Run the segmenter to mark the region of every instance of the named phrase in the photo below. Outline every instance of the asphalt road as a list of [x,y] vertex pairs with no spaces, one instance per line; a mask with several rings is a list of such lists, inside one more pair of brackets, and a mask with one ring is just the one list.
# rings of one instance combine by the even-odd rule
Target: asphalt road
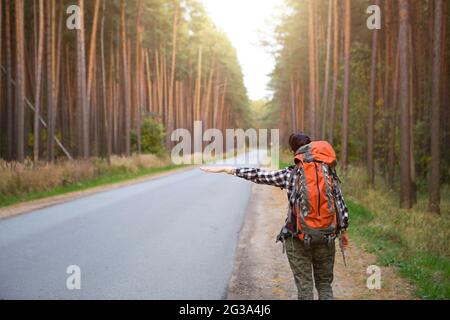
[[[66,203],[0,221],[0,299],[220,299],[225,297],[228,283],[232,271],[234,256],[251,191],[251,184],[244,180],[222,174],[205,174],[197,168],[137,184],[92,195]],[[81,273],[81,288],[72,290],[67,289],[66,281],[71,275],[67,273],[67,268],[72,265],[79,266]],[[237,162],[244,163],[242,156]],[[254,156],[250,164],[255,164]]]

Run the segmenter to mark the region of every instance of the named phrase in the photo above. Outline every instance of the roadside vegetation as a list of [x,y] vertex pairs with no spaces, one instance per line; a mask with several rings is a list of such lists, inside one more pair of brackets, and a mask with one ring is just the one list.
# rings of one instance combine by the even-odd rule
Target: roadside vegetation
[[[389,189],[381,177],[377,178],[373,187],[369,187],[366,171],[363,166],[349,166],[346,174],[341,173],[342,187],[350,213],[350,226],[349,230],[351,241],[368,252],[375,254],[379,265],[396,267],[400,275],[410,280],[416,287],[416,295],[423,299],[450,299],[450,248],[449,244],[450,216],[450,189],[448,185],[444,185],[442,189],[441,214],[429,213],[428,208],[428,194],[423,190],[418,190],[417,204],[409,210],[399,208],[398,201],[398,189]],[[289,156],[284,153],[280,167],[290,166]]]
[[428,212],[428,195],[424,192],[418,192],[417,204],[410,210],[398,209],[398,192],[387,189],[383,180],[378,180],[372,188],[364,187],[368,183],[363,167],[350,167],[346,175],[342,175],[344,192],[347,198],[351,217],[351,226],[348,231],[355,242],[369,252],[374,253],[381,265],[389,265],[397,267],[400,275],[412,280],[417,289],[416,294],[422,299],[450,299],[450,249],[449,245],[450,215],[450,190],[448,184],[442,187],[441,215]]
[[86,159],[80,159],[69,161],[60,156],[54,163],[43,161],[35,162],[28,158],[22,163],[14,161],[8,162],[0,159],[0,208],[21,202],[39,199],[75,191],[79,191],[95,187],[124,181],[158,173],[182,167],[173,164],[170,159],[164,142],[165,136],[165,129],[163,123],[152,117],[145,117],[141,124],[140,142],[138,145],[136,132],[132,131],[131,136],[131,147],[134,152],[130,157],[114,155],[110,157],[93,157]]
[[52,164],[42,162],[35,164],[28,160],[23,163],[7,163],[0,160],[0,208],[21,202],[39,199],[75,191],[79,191],[95,187],[124,181],[171,170],[182,166],[173,165],[168,157],[159,157],[148,153],[148,155],[135,155],[131,157],[112,156],[109,165],[107,160],[95,158],[87,160],[63,161]]

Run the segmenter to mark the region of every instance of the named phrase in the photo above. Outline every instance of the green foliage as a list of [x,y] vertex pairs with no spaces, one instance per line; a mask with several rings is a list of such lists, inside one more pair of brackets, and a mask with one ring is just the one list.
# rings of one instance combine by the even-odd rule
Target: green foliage
[[253,127],[257,129],[260,128],[267,128],[271,121],[269,117],[270,117],[269,101],[265,100],[255,100],[257,101],[252,101],[250,108],[252,116],[252,119]]
[[[164,125],[157,119],[152,116],[147,116],[142,120],[141,127],[141,152],[145,154],[154,154],[160,156],[164,155],[166,151],[164,143],[165,133]],[[137,134],[136,130],[132,130],[131,135],[131,144],[133,152],[138,152],[138,141]]]
[[[48,133],[46,128],[42,128],[40,131],[40,147],[39,147],[42,154],[42,156],[46,157],[47,155],[47,145]],[[26,149],[28,154],[32,154],[33,150],[34,140],[34,134],[33,132],[29,132],[27,138],[26,145]],[[55,155],[56,158],[60,158],[65,156],[63,152],[60,147],[55,147],[54,151]],[[60,142],[62,139],[62,135],[60,131],[56,131],[55,136],[55,138],[59,140]]]
[[[352,55],[351,72],[352,85],[350,91],[349,125],[350,124],[348,153],[349,162],[357,162],[366,159],[366,150],[367,140],[364,138],[367,137],[367,124],[369,99],[368,90],[366,84],[368,84],[370,79],[370,61],[365,57],[370,57],[370,48],[368,44],[362,43],[353,43],[351,54]],[[340,140],[338,142],[340,145]]]
[[437,256],[428,252],[417,252],[413,254],[407,254],[407,250],[406,246],[397,230],[389,226],[383,226],[379,225],[380,222],[376,215],[363,206],[353,201],[347,201],[351,217],[350,236],[355,240],[362,243],[366,250],[376,255],[380,264],[390,266],[394,266],[398,268],[401,275],[413,281],[417,287],[416,294],[423,299],[450,299],[450,294],[450,259],[447,257]]
[[450,273],[450,257],[448,232],[449,228],[450,200],[448,186],[443,185],[442,210],[442,215],[437,215],[427,212],[428,200],[428,193],[419,192],[417,205],[411,210],[398,209],[398,194],[388,189],[384,181],[378,176],[373,187],[369,188],[367,182],[367,175],[364,168],[356,166],[350,166],[346,174],[340,174],[342,181],[342,186],[350,212],[350,233],[355,242],[378,257],[378,262],[384,265],[390,265],[398,268],[400,274],[413,281],[417,288],[417,295],[425,299],[448,299],[450,295],[450,285],[448,281]]

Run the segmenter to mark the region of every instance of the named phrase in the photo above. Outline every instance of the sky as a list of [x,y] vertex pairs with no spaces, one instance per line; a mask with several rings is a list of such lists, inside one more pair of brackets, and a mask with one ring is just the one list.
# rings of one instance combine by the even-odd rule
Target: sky
[[267,89],[267,85],[269,81],[269,74],[273,70],[275,63],[272,55],[268,52],[266,48],[260,46],[260,38],[265,34],[270,34],[272,29],[271,22],[276,14],[276,9],[282,5],[283,0],[202,0],[206,10],[215,24],[225,32],[233,44],[237,51],[238,59],[244,75],[244,81],[250,100],[256,100],[270,97],[270,93]]

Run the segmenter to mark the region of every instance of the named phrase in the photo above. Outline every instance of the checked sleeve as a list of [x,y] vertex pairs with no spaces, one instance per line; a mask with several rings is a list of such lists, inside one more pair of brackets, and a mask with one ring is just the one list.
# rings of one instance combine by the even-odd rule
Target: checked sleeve
[[340,225],[340,229],[344,230],[348,228],[349,220],[349,212],[340,188],[338,186],[335,191],[335,197],[337,209],[340,213],[341,217]]
[[245,179],[258,184],[262,184],[274,186],[282,188],[286,188],[287,183],[290,172],[289,168],[282,169],[280,170],[270,171],[257,168],[235,168],[235,176]]

